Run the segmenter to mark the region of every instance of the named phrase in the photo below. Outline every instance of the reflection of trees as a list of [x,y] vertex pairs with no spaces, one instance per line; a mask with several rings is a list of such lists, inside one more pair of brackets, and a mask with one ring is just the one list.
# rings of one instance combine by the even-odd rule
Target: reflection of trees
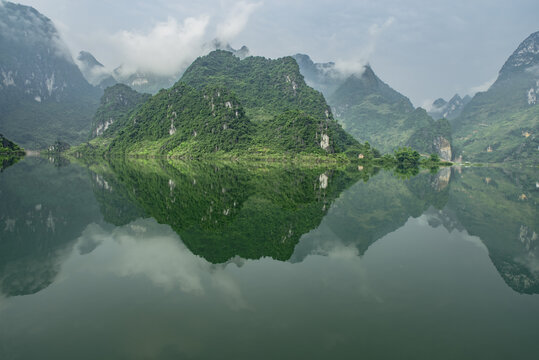
[[[154,217],[158,222],[170,225],[179,235],[192,252],[214,263],[224,262],[236,256],[254,259],[267,256],[286,261],[291,255],[301,235],[317,227],[332,202],[343,190],[362,176],[368,176],[367,172],[336,170],[328,170],[324,168],[301,168],[290,166],[245,165],[234,163],[176,163],[131,161],[121,162],[112,161],[107,176],[103,171],[103,180],[121,197],[97,195],[102,209],[123,208],[122,214],[144,215]],[[106,210],[106,220],[116,224],[125,223],[127,219],[114,218],[114,210]]]

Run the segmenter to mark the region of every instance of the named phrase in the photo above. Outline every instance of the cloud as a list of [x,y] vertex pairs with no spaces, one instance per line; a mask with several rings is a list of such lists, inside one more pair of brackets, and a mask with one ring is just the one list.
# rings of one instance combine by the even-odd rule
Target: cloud
[[366,46],[362,47],[355,59],[341,60],[335,61],[335,69],[344,76],[348,76],[353,74],[360,75],[364,72],[365,68],[375,51],[379,36],[395,22],[395,18],[391,16],[382,23],[375,23],[370,26],[367,31],[368,37],[366,44]]
[[154,220],[146,219],[136,221],[128,225],[116,228],[110,233],[98,226],[90,226],[86,229],[77,246],[79,251],[86,249],[88,243],[98,244],[99,246],[93,255],[99,258],[100,254],[107,254],[105,261],[101,262],[99,269],[93,267],[93,271],[112,273],[122,277],[144,277],[150,281],[156,286],[168,291],[176,289],[198,296],[211,294],[219,295],[233,310],[249,308],[242,294],[240,286],[227,270],[227,264],[220,264],[214,265],[202,258],[193,254],[180,240],[177,234],[172,231],[168,226],[157,224]]
[[468,93],[473,96],[475,94],[479,92],[483,92],[488,90],[493,83],[495,82],[496,78],[494,78],[492,79],[487,81],[480,85],[472,87],[469,89]]
[[394,23],[395,19],[392,15],[391,17],[387,18],[385,22],[382,24],[374,24],[369,27],[369,34],[371,37],[375,37],[389,27]]
[[360,59],[356,60],[337,60],[335,63],[335,70],[344,77],[350,76],[350,75],[354,74],[359,76],[363,73],[368,62],[366,59]]
[[121,59],[125,59],[122,68],[122,72],[129,73],[137,71],[148,71],[157,75],[168,76],[175,75],[189,65],[197,56],[201,55],[203,41],[209,21],[209,16],[190,17],[180,23],[175,18],[169,18],[163,22],[158,22],[148,33],[134,32],[124,30],[113,35],[109,40],[112,51],[116,52],[115,57]]
[[253,12],[263,4],[261,2],[255,3],[250,3],[243,1],[234,4],[229,11],[224,21],[217,25],[217,38],[224,42],[230,41],[243,31],[243,30],[247,24],[250,17]]

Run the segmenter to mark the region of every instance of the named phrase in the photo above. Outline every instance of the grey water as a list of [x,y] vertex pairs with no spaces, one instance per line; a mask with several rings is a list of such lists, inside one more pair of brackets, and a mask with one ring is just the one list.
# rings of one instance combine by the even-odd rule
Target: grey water
[[349,359],[527,359],[539,357],[539,224],[537,209],[539,172],[533,168],[447,168],[411,176],[359,168],[342,169],[300,168],[270,164],[207,164],[140,161],[79,165],[56,159],[26,158],[0,172],[0,359]]

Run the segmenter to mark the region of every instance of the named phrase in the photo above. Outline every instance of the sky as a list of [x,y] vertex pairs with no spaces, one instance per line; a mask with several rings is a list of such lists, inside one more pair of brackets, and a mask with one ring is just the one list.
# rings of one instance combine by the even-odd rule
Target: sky
[[345,67],[354,68],[369,62],[377,75],[392,87],[410,98],[415,106],[426,106],[440,96],[447,100],[456,93],[464,95],[486,90],[495,79],[503,63],[526,37],[539,29],[539,0],[454,0],[450,1],[396,0],[248,0],[210,0],[206,1],[162,0],[145,1],[141,0],[28,0],[20,3],[34,7],[54,22],[75,57],[80,50],[89,51],[108,68],[112,69],[123,64],[124,68],[143,68],[165,75],[176,72],[184,68],[201,53],[202,45],[218,38],[236,48],[246,45],[252,54],[273,58],[302,53],[308,54],[316,62],[334,61]]

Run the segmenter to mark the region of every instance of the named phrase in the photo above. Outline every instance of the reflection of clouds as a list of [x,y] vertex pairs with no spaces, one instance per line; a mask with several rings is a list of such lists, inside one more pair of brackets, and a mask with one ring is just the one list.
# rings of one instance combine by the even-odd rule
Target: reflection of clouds
[[101,244],[95,256],[105,256],[101,269],[115,274],[122,277],[141,276],[150,280],[153,284],[166,290],[179,289],[184,292],[204,296],[207,292],[216,291],[222,294],[230,307],[235,308],[245,308],[246,305],[238,285],[226,271],[226,265],[213,265],[202,258],[194,255],[180,240],[177,234],[172,231],[168,226],[156,224],[154,220],[139,220],[128,225],[114,229],[112,233],[108,233],[98,226],[88,228],[79,246],[90,240]]

